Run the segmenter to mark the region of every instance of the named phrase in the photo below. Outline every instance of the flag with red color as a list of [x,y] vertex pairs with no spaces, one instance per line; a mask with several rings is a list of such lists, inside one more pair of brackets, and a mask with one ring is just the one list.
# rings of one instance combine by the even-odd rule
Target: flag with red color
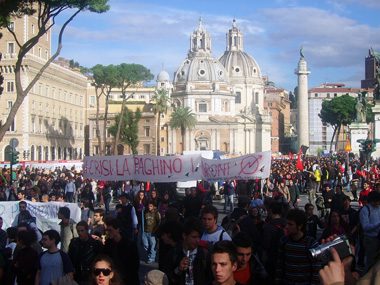
[[296,163],[296,168],[302,170],[304,169],[303,165],[302,154],[302,149],[301,149],[298,155],[297,164]]

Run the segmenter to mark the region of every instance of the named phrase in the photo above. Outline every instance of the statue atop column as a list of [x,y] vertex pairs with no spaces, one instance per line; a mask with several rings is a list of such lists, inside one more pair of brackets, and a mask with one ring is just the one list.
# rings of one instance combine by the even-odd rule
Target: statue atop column
[[366,98],[360,93],[358,93],[358,95],[356,99],[355,112],[356,110],[355,122],[362,123],[366,123],[367,104]]
[[374,93],[374,97],[376,101],[379,101],[380,99],[380,53],[374,52],[372,47],[371,46],[370,54],[375,58],[376,72],[376,80]]

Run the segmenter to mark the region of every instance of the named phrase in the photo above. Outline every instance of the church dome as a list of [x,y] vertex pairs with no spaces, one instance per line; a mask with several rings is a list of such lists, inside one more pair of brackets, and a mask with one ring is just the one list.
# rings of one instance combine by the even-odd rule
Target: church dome
[[256,61],[248,54],[243,50],[243,33],[236,25],[235,19],[231,28],[228,32],[226,38],[226,50],[219,60],[225,68],[229,75],[230,79],[239,81],[247,79],[250,79],[258,83],[262,83],[262,77],[260,68]]
[[219,60],[225,68],[229,74],[230,78],[256,78],[262,80],[261,70],[257,63],[250,55],[243,51],[225,51],[225,53],[221,56]]
[[169,72],[167,72],[164,70],[162,70],[162,72],[161,70],[157,76],[157,81],[170,81],[170,77],[168,73]]
[[228,82],[228,77],[225,69],[221,63],[216,58],[212,57],[199,57],[197,56],[193,58],[188,58],[184,60],[175,73],[174,84],[179,84],[189,82],[219,82]]

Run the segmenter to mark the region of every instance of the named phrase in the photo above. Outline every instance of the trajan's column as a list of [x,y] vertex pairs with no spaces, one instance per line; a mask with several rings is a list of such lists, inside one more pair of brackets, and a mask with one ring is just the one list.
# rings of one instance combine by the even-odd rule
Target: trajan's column
[[304,145],[309,147],[309,121],[308,98],[308,75],[311,72],[307,70],[307,64],[304,58],[303,50],[301,46],[300,55],[300,60],[298,64],[298,68],[295,71],[295,73],[298,77],[298,119],[297,117],[298,125],[298,148]]

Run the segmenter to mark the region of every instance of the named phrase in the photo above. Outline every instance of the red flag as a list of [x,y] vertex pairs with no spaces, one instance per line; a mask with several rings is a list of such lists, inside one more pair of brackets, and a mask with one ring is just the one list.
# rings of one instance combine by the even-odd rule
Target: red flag
[[197,181],[198,190],[202,192],[202,198],[205,194],[205,190],[203,186],[198,182]]
[[293,156],[291,152],[289,152],[289,156],[288,154],[289,159],[293,159]]
[[297,164],[296,163],[296,168],[301,170],[305,169],[303,167],[303,162],[301,157],[302,155],[302,149],[301,149],[298,155]]

